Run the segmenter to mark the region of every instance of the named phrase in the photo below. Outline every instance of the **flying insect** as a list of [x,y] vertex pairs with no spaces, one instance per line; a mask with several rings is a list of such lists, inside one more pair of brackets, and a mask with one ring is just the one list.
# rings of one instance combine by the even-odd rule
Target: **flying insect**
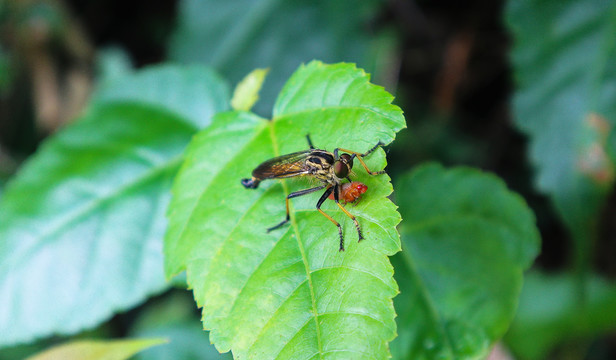
[[[240,180],[245,188],[256,189],[262,181],[269,179],[276,179],[307,176],[322,182],[319,186],[290,193],[286,197],[286,218],[278,224],[266,230],[269,232],[278,229],[290,221],[289,206],[289,199],[325,189],[316,206],[318,211],[337,226],[340,239],[339,251],[344,251],[344,241],[342,228],[339,223],[321,209],[323,202],[332,194],[336,203],[345,214],[354,222],[358,235],[358,241],[364,240],[358,220],[340,204],[341,187],[347,184],[342,181],[347,180],[351,183],[349,176],[352,172],[353,161],[356,157],[369,175],[377,175],[385,173],[385,171],[371,171],[362,159],[384,144],[380,142],[365,153],[361,153],[350,150],[339,148],[334,149],[333,153],[314,147],[308,134],[307,139],[310,149],[292,153],[273,158],[262,163],[253,170],[252,177]],[[353,201],[360,195],[353,195]]]

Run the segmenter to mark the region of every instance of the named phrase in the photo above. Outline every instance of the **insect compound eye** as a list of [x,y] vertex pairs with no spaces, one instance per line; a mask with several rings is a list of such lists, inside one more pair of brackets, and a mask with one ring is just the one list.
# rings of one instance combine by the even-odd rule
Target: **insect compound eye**
[[348,165],[344,162],[340,160],[339,160],[334,163],[334,172],[337,178],[346,178],[349,172],[349,168]]
[[351,169],[353,166],[353,158],[348,154],[344,153],[340,155],[341,162],[342,161],[346,164],[348,164],[348,168]]

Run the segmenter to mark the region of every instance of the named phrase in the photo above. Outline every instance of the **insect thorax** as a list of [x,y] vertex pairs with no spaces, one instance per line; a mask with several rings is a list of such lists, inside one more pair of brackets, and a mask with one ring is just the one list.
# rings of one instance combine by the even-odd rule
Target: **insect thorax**
[[321,154],[319,153],[308,157],[305,162],[305,166],[310,173],[312,175],[317,179],[325,183],[332,184],[339,183],[340,180],[335,176],[333,166],[332,167],[333,157],[328,153]]

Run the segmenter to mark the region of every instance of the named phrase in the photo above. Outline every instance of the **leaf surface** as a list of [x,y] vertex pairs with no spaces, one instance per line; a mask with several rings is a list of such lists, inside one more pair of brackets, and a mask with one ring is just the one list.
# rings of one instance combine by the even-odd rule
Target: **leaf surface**
[[[356,163],[354,179],[367,184],[369,190],[356,206],[347,205],[347,209],[357,217],[366,239],[359,244],[353,223],[328,199],[322,209],[343,225],[346,251],[338,252],[338,234],[335,226],[314,208],[322,192],[291,199],[291,224],[269,233],[265,230],[285,218],[285,194],[318,185],[302,179],[263,182],[258,189],[245,189],[240,183],[260,162],[279,155],[307,149],[305,135],[310,133],[315,147],[330,150],[337,147],[366,151],[380,141],[388,144],[405,124],[400,109],[391,104],[392,96],[368,82],[368,76],[350,64],[323,65],[316,61],[297,69],[277,99],[272,122],[245,112],[230,112],[217,115],[210,127],[197,135],[187,150],[185,162],[174,184],[172,201],[169,208],[169,229],[165,240],[166,269],[168,277],[186,268],[188,283],[193,289],[198,305],[203,307],[203,321],[212,341],[221,352],[232,350],[236,359],[300,359],[347,358],[362,359],[385,358],[388,353],[387,343],[396,335],[392,299],[398,291],[388,257],[401,249],[395,225],[401,220],[395,206],[385,197],[393,191],[387,175],[370,176]],[[384,151],[379,149],[365,159],[373,171],[385,167]]]
[[[68,334],[96,325],[118,311],[127,309],[143,301],[146,297],[167,288],[163,274],[162,239],[166,226],[164,213],[170,197],[169,189],[173,178],[181,163],[181,154],[199,125],[209,121],[201,118],[228,107],[219,93],[211,100],[206,86],[224,91],[224,83],[209,72],[190,69],[185,73],[178,68],[159,68],[160,79],[156,81],[157,69],[136,75],[136,81],[122,80],[114,92],[111,87],[101,92],[86,115],[47,140],[7,187],[0,204],[0,345],[11,344],[57,333]],[[177,113],[154,106],[157,96],[166,97],[165,88],[192,95],[193,104],[186,99]],[[135,95],[138,87],[147,87],[142,94]],[[205,90],[181,92],[184,88]]]
[[215,113],[226,109],[230,98],[228,85],[213,71],[209,68],[201,66],[179,66],[162,65],[150,67],[121,78],[116,78],[101,85],[94,94],[91,105],[95,107],[111,103],[121,103],[142,104],[175,114],[183,121],[197,129],[207,126]]
[[395,257],[396,278],[402,293],[395,299],[399,337],[391,344],[395,359],[479,359],[486,356],[492,344],[504,334],[514,315],[522,283],[524,269],[529,267],[539,250],[539,238],[532,213],[521,198],[508,190],[498,178],[467,167],[448,170],[437,164],[428,164],[415,169],[396,183],[396,196],[404,221],[400,227],[404,251]]

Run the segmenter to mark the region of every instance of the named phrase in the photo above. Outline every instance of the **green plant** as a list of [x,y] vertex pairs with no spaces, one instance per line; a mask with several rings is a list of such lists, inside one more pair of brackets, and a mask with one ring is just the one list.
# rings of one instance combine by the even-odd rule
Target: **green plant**
[[[22,359],[65,341],[82,349],[83,341],[124,337],[168,338],[168,343],[140,352],[138,359],[210,359],[285,357],[344,358],[455,359],[483,359],[500,338],[516,359],[612,359],[616,348],[609,334],[616,329],[616,294],[613,243],[616,220],[615,60],[616,8],[612,1],[509,1],[502,14],[500,1],[450,6],[435,2],[328,0],[307,1],[183,0],[177,2],[65,1],[8,1],[0,2],[0,360]],[[322,208],[344,226],[347,250],[338,253],[336,227],[314,209],[319,193],[291,200],[291,224],[267,234],[266,229],[284,218],[284,194],[313,185],[302,178],[263,182],[258,189],[245,189],[239,184],[259,162],[280,154],[307,149],[306,132],[320,148],[344,147],[364,151],[380,140],[388,144],[366,158],[370,167],[387,170],[387,175],[369,176],[356,162],[352,178],[369,185],[360,202],[345,207],[358,218],[366,239],[359,244],[353,223],[328,199]],[[128,342],[120,359],[153,342]],[[118,343],[104,341],[89,350],[114,351]],[[73,120],[81,102],[92,91],[88,106]],[[131,64],[148,64],[163,63],[134,71]],[[541,258],[535,220],[543,238]],[[232,97],[228,84],[238,84]],[[101,44],[119,44],[106,50]]]

